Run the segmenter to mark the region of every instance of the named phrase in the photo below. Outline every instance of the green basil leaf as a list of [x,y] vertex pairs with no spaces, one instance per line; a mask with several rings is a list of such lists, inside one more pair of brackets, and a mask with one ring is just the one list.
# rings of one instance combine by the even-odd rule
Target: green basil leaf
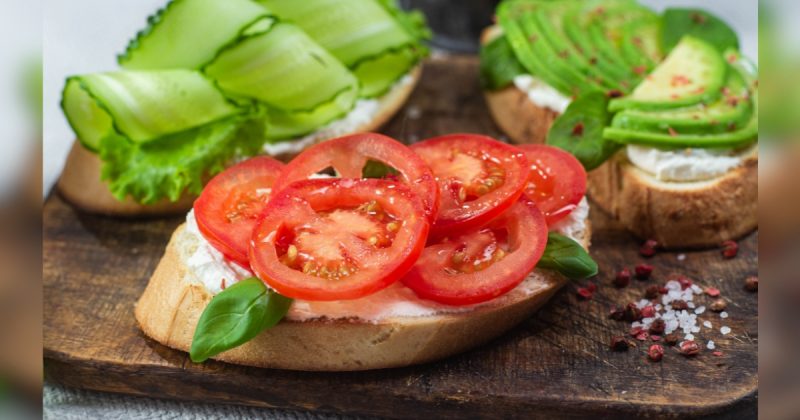
[[551,269],[556,271],[568,278],[573,279],[581,279],[590,277],[596,275],[598,271],[598,265],[589,255],[583,247],[575,241],[563,235],[552,232],[548,234],[548,241],[543,255],[536,267]]
[[668,53],[680,40],[685,35],[690,35],[703,40],[714,46],[718,51],[723,52],[729,48],[739,49],[739,41],[736,32],[725,22],[705,10],[690,8],[668,8],[664,13],[662,18],[661,35],[662,49]]
[[480,80],[481,84],[484,89],[495,90],[502,88],[510,84],[516,76],[528,73],[517,59],[512,49],[505,36],[499,36],[482,47],[480,51]]
[[594,169],[604,162],[622,146],[611,140],[603,139],[603,130],[610,122],[611,114],[607,109],[609,100],[606,94],[599,92],[589,92],[578,97],[569,105],[563,114],[556,119],[548,133],[546,143],[561,148],[573,154],[584,166],[588,170]]
[[190,352],[190,357],[193,362],[200,363],[211,357],[249,341],[263,331],[277,324],[284,317],[293,300],[268,289],[260,279],[253,277],[241,281],[227,288],[212,298],[199,319],[194,335]]

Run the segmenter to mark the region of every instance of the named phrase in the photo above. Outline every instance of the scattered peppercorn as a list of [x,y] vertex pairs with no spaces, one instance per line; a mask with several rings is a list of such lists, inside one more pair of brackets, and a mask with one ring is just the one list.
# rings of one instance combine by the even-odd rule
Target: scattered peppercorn
[[676,345],[678,343],[679,339],[678,335],[674,333],[671,333],[664,336],[664,341],[667,345],[672,346]]
[[597,290],[597,288],[596,284],[592,282],[588,282],[586,286],[586,289],[593,293]]
[[653,299],[659,296],[660,292],[660,287],[656,285],[649,285],[645,290],[645,298],[649,299]]
[[621,308],[617,306],[613,306],[610,310],[609,313],[609,317],[614,320],[621,321],[625,318],[625,311]]
[[635,274],[637,279],[644,280],[648,279],[652,273],[654,266],[647,264],[640,264],[635,267]]
[[659,318],[654,320],[653,321],[650,325],[649,330],[650,334],[660,335],[664,333],[666,326],[666,322],[662,319]]
[[651,305],[648,305],[641,309],[641,313],[643,318],[649,318],[654,317],[656,312],[655,307]]
[[630,303],[626,305],[624,312],[624,319],[629,322],[637,321],[642,319],[641,311],[639,309],[634,303]]
[[630,282],[631,277],[631,273],[628,268],[624,268],[618,272],[614,280],[614,285],[619,288],[623,288],[628,286]]
[[648,350],[648,355],[649,359],[655,362],[659,362],[663,357],[664,353],[664,350],[662,346],[657,344],[652,344]]
[[651,238],[643,243],[639,250],[640,255],[647,257],[651,257],[656,254],[656,249],[659,243]]
[[724,299],[720,298],[721,299],[717,299],[710,304],[709,307],[712,311],[716,312],[720,312],[726,309],[727,303]]
[[615,98],[620,97],[624,95],[622,91],[618,89],[612,89],[607,92],[607,96],[610,98]]
[[757,292],[758,290],[758,277],[756,276],[750,276],[745,279],[745,289],[748,291],[753,292]]
[[613,336],[610,343],[610,346],[613,351],[625,351],[629,349],[629,345],[627,341],[624,337],[620,336]]
[[688,303],[682,300],[676,300],[671,303],[671,307],[676,310],[684,310],[688,309]]
[[718,297],[720,294],[720,290],[714,287],[707,287],[705,290],[705,292],[708,296],[713,297]]
[[680,353],[687,357],[691,357],[697,355],[700,351],[699,345],[693,340],[686,340],[680,344]]
[[659,294],[664,295],[668,293],[668,289],[664,286],[662,286],[658,288],[658,290]]
[[681,287],[682,290],[686,290],[692,286],[693,282],[689,277],[683,275],[679,275],[676,280],[680,283]]
[[738,253],[739,246],[735,241],[731,240],[727,240],[721,243],[722,250],[722,254],[724,258],[729,259],[736,257]]
[[581,299],[588,300],[592,298],[592,292],[588,289],[584,287],[579,287],[577,290],[577,294]]
[[715,356],[718,357],[719,357],[723,356],[723,352],[719,351],[715,351],[711,353]]
[[655,334],[651,334],[650,339],[655,342],[661,341],[662,337],[659,335]]

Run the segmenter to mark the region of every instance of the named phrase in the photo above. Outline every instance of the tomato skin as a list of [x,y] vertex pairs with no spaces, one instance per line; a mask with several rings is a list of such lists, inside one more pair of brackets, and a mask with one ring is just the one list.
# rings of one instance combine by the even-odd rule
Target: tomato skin
[[572,212],[585,195],[587,183],[587,175],[584,167],[572,154],[556,147],[542,144],[517,146],[525,152],[531,167],[528,184],[523,192],[525,196],[536,203],[545,216],[549,227],[561,220]]
[[[439,213],[431,229],[431,237],[440,238],[483,225],[505,211],[515,203],[522,193],[530,170],[530,166],[524,154],[519,149],[486,136],[462,133],[436,137],[411,145],[411,149],[419,155],[430,166],[439,185],[440,195]],[[478,197],[467,201],[461,200],[456,190],[465,185],[463,178],[485,176],[482,168],[478,173],[468,169],[457,176],[452,175],[464,167],[457,160],[460,156],[471,155],[467,159],[473,164],[489,164],[502,173],[503,181],[501,185]]]
[[[239,163],[218,174],[209,182],[193,205],[196,222],[203,237],[227,258],[245,268],[249,268],[248,250],[250,237],[261,212],[266,205],[273,183],[284,166],[281,162],[266,156],[258,156]],[[232,221],[230,216],[237,206],[244,206],[243,214]],[[257,190],[265,190],[260,194],[256,194]]]
[[305,179],[329,167],[333,167],[342,178],[362,178],[362,169],[370,159],[380,161],[396,169],[400,174],[400,178],[414,190],[423,201],[430,220],[434,220],[438,212],[439,190],[432,173],[424,161],[405,145],[389,137],[375,133],[359,133],[322,142],[308,148],[289,162],[274,186],[277,192],[293,182]]
[[522,282],[533,269],[543,254],[547,239],[548,232],[545,219],[541,212],[531,201],[522,198],[503,214],[491,222],[488,226],[507,229],[507,240],[509,248],[504,258],[494,262],[486,268],[475,272],[453,272],[453,257],[456,251],[475,239],[478,229],[469,230],[460,235],[426,247],[415,265],[402,280],[404,284],[415,292],[419,297],[450,305],[460,306],[488,301],[509,292]]
[[[314,179],[298,181],[285,188],[271,199],[264,212],[264,217],[253,232],[249,253],[252,268],[258,277],[275,290],[288,297],[314,301],[346,300],[359,298],[381,290],[399,279],[411,268],[422,252],[428,234],[429,224],[423,205],[410,188],[402,183],[379,179],[339,179]],[[363,244],[349,239],[338,244],[342,252],[354,251],[357,268],[344,278],[334,281],[311,275],[290,267],[281,261],[280,248],[286,246],[285,233],[317,223],[319,213],[344,208],[353,207],[373,200],[403,222],[388,248],[364,248]]]

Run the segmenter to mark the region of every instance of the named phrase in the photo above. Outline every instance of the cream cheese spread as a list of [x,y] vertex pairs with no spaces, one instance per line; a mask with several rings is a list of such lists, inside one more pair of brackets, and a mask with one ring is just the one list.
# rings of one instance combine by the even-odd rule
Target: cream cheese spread
[[547,108],[559,113],[563,113],[571,102],[571,98],[567,97],[557,90],[540,79],[530,75],[519,75],[513,78],[514,85],[519,89],[527,94],[529,100],[537,106]]
[[[450,313],[467,312],[479,307],[497,305],[522,295],[529,295],[549,286],[554,280],[542,271],[534,269],[521,284],[507,294],[487,302],[465,306],[451,306],[420,298],[411,290],[398,282],[374,294],[354,300],[330,302],[295,300],[285,318],[291,320],[300,321],[324,318],[330,319],[357,318],[364,321],[375,322],[397,317],[422,317]],[[226,287],[237,281],[253,275],[249,271],[225,259],[200,233],[192,210],[187,214],[186,225],[179,240],[182,259],[187,266],[185,281],[204,285],[212,295],[218,293],[223,289],[223,280]],[[553,230],[577,240],[581,241],[586,233],[586,224],[589,208],[585,197],[575,210],[563,220],[553,226]]]
[[752,148],[738,151],[730,149],[709,149],[691,148],[675,150],[666,150],[650,147],[630,144],[626,148],[627,156],[631,163],[640,169],[652,175],[657,179],[663,181],[683,182],[702,181],[718,177],[741,165],[747,155],[752,154]]
[[378,98],[357,100],[354,107],[348,114],[341,118],[333,121],[311,133],[297,139],[264,145],[263,149],[268,155],[297,154],[307,147],[320,141],[338,137],[355,132],[361,127],[372,122],[382,108],[385,102],[390,100],[395,92],[405,87],[414,81],[411,74],[407,74],[396,82],[387,93]]

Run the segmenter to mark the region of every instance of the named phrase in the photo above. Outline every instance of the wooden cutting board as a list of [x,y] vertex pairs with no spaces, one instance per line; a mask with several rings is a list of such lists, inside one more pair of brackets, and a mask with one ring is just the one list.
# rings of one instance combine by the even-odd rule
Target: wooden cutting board
[[[744,277],[757,274],[757,232],[741,241],[739,257],[725,261],[717,250],[682,254],[662,252],[648,261],[656,266],[651,282],[634,281],[627,289],[616,289],[610,284],[616,270],[642,261],[637,252],[639,242],[598,211],[590,212],[594,230],[592,252],[602,271],[595,280],[600,287],[592,300],[582,301],[575,296],[576,283],[566,286],[542,310],[509,333],[472,351],[438,362],[401,369],[345,373],[313,373],[249,368],[212,361],[202,365],[192,364],[186,354],[161,345],[143,336],[134,322],[133,307],[158,261],[172,231],[183,218],[123,220],[80,213],[53,193],[44,206],[44,345],[45,371],[48,379],[75,387],[145,396],[396,417],[418,418],[600,416],[627,417],[650,416],[708,416],[724,418],[757,414],[757,295],[743,290]],[[715,341],[723,356],[715,356],[705,349],[698,357],[688,360],[669,347],[661,363],[648,362],[645,352],[649,342],[623,353],[609,351],[609,337],[628,331],[628,324],[607,319],[608,307],[640,299],[647,284],[666,279],[670,273],[686,274],[704,285],[717,286],[729,302],[726,321],[709,311],[699,317],[713,321],[714,330],[705,329],[697,336]],[[403,110],[385,127],[386,134],[409,141],[452,132],[476,132],[502,137],[489,117],[477,82],[478,64],[474,57],[438,57],[427,61],[421,83]],[[723,336],[718,330],[721,325],[731,326],[731,334]]]

